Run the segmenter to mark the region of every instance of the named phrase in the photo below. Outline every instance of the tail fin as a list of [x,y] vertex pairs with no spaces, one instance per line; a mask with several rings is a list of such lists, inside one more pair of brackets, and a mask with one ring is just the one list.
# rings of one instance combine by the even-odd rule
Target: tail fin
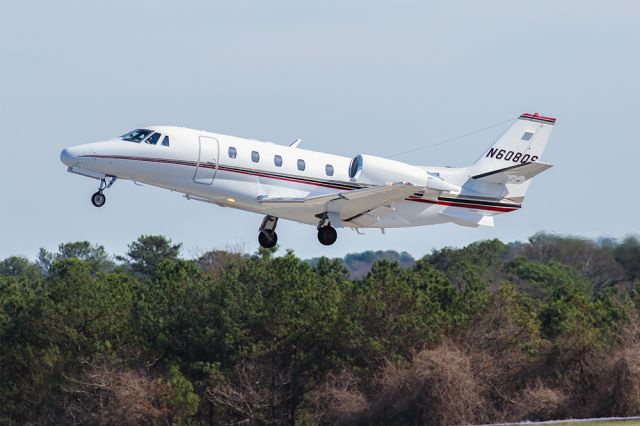
[[541,157],[555,123],[556,119],[536,114],[524,113],[516,121],[476,162],[470,169],[474,175],[489,172],[507,167],[536,161]]
[[555,123],[556,119],[536,114],[524,113],[516,121],[469,169],[470,174],[476,181],[476,189],[491,195],[496,196],[520,203],[523,199],[530,183],[530,178],[552,166],[542,163],[536,164],[541,157]]

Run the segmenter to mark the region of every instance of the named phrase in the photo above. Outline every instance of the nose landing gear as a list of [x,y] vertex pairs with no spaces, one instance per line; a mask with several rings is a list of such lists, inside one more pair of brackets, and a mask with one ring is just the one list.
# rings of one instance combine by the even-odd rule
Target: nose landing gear
[[[100,180],[100,185],[98,191],[92,195],[91,200],[92,204],[96,207],[102,207],[106,202],[106,197],[103,193],[104,190],[110,188],[117,179],[117,177],[113,176],[106,176]],[[109,178],[109,182],[107,182],[107,178]]]
[[262,224],[259,230],[258,240],[260,245],[265,248],[271,248],[275,246],[277,242],[277,235],[275,229],[277,224],[278,218],[273,216],[267,215],[263,220]]
[[102,191],[98,191],[92,195],[91,200],[92,204],[96,207],[101,207],[105,204],[106,200],[106,198]]

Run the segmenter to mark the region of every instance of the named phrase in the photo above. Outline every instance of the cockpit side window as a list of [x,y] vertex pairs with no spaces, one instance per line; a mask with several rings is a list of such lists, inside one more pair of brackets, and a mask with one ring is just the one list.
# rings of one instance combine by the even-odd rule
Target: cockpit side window
[[148,139],[147,138],[145,142],[149,144],[156,145],[162,135],[159,133],[154,133]]
[[122,140],[140,143],[141,142],[148,136],[152,133],[153,133],[153,131],[145,129],[136,129],[122,136],[121,137]]
[[162,144],[163,146],[167,146],[168,147],[170,143],[169,142],[169,138],[168,136],[164,136],[163,141],[162,139]]

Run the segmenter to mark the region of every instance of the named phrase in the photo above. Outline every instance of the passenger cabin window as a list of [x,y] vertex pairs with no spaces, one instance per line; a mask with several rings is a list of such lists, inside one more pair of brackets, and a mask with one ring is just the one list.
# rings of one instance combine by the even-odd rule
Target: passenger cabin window
[[297,166],[298,170],[303,171],[305,170],[306,166],[305,161],[301,159],[298,159],[297,164]]
[[169,142],[169,138],[168,136],[164,136],[163,141],[162,139],[162,144],[163,146],[167,146],[167,148],[170,144]]
[[234,159],[237,157],[237,151],[235,147],[229,147],[228,150],[228,154],[229,158]]
[[332,165],[330,164],[326,164],[325,169],[326,175],[329,176],[333,176],[334,174],[334,169]]
[[147,138],[145,142],[149,144],[156,145],[162,135],[159,133],[154,133],[148,138]]
[[136,129],[126,134],[121,136],[121,139],[125,141],[129,141],[139,143],[143,141],[146,137],[150,135],[153,131],[145,129]]
[[260,158],[260,156],[258,152],[256,151],[252,151],[251,156],[252,161],[256,163],[258,163]]
[[281,167],[283,162],[282,157],[279,155],[275,155],[274,158],[274,163],[276,167]]

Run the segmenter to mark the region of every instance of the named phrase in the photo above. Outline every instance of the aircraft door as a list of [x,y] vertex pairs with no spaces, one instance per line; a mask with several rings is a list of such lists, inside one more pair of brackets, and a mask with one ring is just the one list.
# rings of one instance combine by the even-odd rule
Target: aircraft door
[[198,160],[194,177],[194,182],[199,184],[210,185],[213,183],[217,171],[219,152],[219,143],[217,139],[211,137],[199,136],[199,141]]

